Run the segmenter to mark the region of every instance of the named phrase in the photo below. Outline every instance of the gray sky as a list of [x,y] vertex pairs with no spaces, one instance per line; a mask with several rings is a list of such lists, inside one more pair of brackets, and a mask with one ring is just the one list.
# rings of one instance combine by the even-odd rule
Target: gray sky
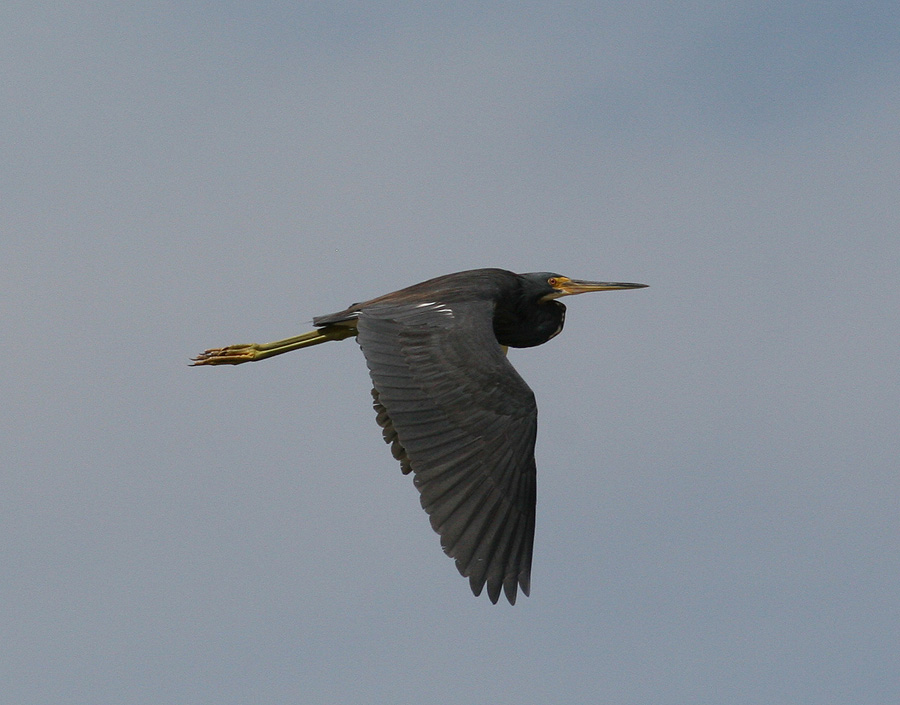
[[[3,53],[0,230],[3,341],[0,471],[0,682],[9,703],[384,703],[877,704],[900,700],[900,559],[898,553],[900,166],[900,12],[896,2],[840,3],[329,3],[310,10],[291,2],[148,3],[5,3],[0,13]],[[449,271],[483,266],[648,283],[648,290],[573,298],[564,334],[543,347],[510,353],[540,402],[539,497],[532,594],[514,607],[474,598],[438,545],[409,478],[402,476],[374,421],[364,360],[352,340],[237,368],[188,369],[188,357],[211,345],[275,339],[306,330],[311,317]]]

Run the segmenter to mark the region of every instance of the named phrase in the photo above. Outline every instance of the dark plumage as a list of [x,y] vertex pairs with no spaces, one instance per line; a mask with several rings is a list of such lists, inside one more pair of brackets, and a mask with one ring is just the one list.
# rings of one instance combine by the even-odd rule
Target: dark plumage
[[511,604],[515,603],[518,588],[529,594],[536,498],[534,449],[537,427],[537,409],[533,393],[506,358],[505,347],[529,347],[542,344],[562,331],[566,309],[556,298],[586,291],[639,288],[640,284],[581,282],[551,273],[518,274],[498,269],[481,269],[446,275],[313,319],[316,331],[274,343],[233,346],[206,351],[193,362],[200,365],[235,364],[262,359],[305,346],[356,335],[373,380],[373,399],[379,425],[404,473],[412,472],[426,511],[446,553],[454,558],[461,575],[468,577],[475,596],[486,586],[491,601],[496,603],[502,589]]

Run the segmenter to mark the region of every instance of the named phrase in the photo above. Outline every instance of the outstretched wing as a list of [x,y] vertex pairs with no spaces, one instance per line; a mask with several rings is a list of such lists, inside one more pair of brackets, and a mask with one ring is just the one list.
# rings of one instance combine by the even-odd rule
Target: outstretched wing
[[532,391],[511,365],[493,334],[491,301],[462,303],[381,304],[364,308],[359,314],[357,339],[366,359],[374,386],[375,407],[386,438],[405,472],[412,470],[422,503],[446,553],[454,558],[461,574],[469,578],[472,591],[478,596],[486,583],[491,601],[496,603],[502,587],[510,603],[515,604],[518,586],[528,595],[535,521],[536,479],[534,451],[538,413]]

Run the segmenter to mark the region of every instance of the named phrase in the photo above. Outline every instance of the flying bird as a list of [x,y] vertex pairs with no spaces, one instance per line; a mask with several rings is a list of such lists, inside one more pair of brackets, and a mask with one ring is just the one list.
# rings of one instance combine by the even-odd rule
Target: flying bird
[[507,347],[524,348],[543,344],[562,331],[566,309],[558,298],[587,292],[644,288],[644,284],[582,281],[549,272],[518,274],[500,269],[479,269],[444,275],[313,319],[315,331],[265,344],[241,344],[207,350],[192,360],[194,365],[234,365],[261,360],[300,348],[355,336],[366,360],[373,384],[372,396],[377,422],[404,474],[412,473],[422,503],[445,553],[449,554],[477,597],[486,585],[491,603],[497,603],[502,590],[510,604],[515,604],[518,588],[529,595],[536,507],[536,469],[534,452],[537,429],[537,408],[533,392],[505,356]]

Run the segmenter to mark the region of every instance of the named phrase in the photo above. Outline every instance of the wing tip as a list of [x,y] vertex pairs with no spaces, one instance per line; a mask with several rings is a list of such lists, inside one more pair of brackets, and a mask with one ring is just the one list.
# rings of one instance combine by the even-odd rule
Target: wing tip
[[486,585],[488,596],[492,604],[497,604],[502,593],[512,607],[516,604],[519,590],[526,597],[530,596],[530,576],[523,574],[519,575],[511,575],[503,580],[487,580],[473,576],[469,577],[470,586],[474,596],[479,598]]

